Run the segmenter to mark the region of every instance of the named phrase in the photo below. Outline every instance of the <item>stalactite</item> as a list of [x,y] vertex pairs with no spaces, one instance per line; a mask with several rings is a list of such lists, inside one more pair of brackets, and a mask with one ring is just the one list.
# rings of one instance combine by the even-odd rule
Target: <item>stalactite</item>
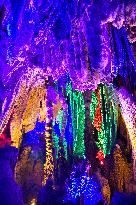
[[64,156],[67,160],[67,143],[65,135],[66,122],[67,116],[67,110],[64,110],[63,115],[63,119],[61,131],[60,142],[60,148],[62,146],[64,149],[65,154],[64,152],[65,156]]
[[96,140],[96,144],[98,148],[102,151],[103,151],[105,156],[110,153],[112,146],[115,141],[117,129],[117,106],[115,105],[116,103],[116,97],[108,86],[101,84],[94,93],[93,91],[92,94],[92,101],[90,105],[90,116],[91,122],[94,126],[98,132],[98,140]]
[[44,165],[44,177],[43,184],[46,184],[46,180],[51,176],[53,177],[54,169],[54,164],[53,149],[52,132],[52,121],[53,116],[52,109],[53,109],[52,107],[52,103],[50,97],[49,98],[50,92],[50,86],[47,85],[47,89],[46,102],[46,121],[45,132],[46,148],[46,161]]
[[84,139],[85,121],[85,109],[84,100],[82,92],[74,91],[72,90],[72,86],[70,82],[67,86],[67,96],[69,97],[71,110],[72,114],[72,121],[73,139],[73,154],[74,154],[80,157],[84,157],[85,155],[85,148]]
[[123,158],[122,153],[122,152],[119,145],[116,145],[116,148],[114,152],[114,169],[112,170],[114,174],[113,178],[113,182],[114,184],[115,190],[119,190],[117,191],[121,192],[125,191],[131,175],[129,174],[131,173],[130,168],[126,160],[126,159]]

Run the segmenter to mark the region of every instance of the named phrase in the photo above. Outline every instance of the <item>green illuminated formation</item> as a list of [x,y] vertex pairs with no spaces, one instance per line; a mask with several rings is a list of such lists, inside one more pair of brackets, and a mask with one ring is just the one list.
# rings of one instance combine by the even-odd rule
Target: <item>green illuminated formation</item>
[[84,100],[82,92],[77,91],[73,91],[72,89],[72,85],[71,84],[67,84],[66,91],[67,91],[67,95],[69,98],[70,105],[71,109],[72,116],[72,120],[73,138],[73,153],[78,156],[80,157],[84,157],[85,155],[85,149],[84,138],[85,120],[85,109]]
[[[99,149],[102,150],[105,156],[110,153],[113,143],[114,142],[117,130],[117,112],[116,97],[113,91],[113,88],[101,84],[98,88],[100,92],[100,113],[102,117],[101,128],[101,129],[96,131],[98,131],[98,139],[96,143]],[[91,104],[90,105],[90,119],[95,128],[96,127],[94,123],[94,121],[95,115],[97,111],[98,101],[98,97],[95,90],[95,92],[92,92],[91,96],[92,100]],[[99,120],[98,118],[97,120]]]

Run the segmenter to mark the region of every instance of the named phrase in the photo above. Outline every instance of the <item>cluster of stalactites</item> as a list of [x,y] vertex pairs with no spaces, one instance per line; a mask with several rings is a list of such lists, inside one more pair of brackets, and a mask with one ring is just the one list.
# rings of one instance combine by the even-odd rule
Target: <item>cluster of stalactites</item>
[[114,74],[116,70],[120,66],[120,62],[116,63],[114,60],[114,50],[111,49],[111,44],[110,40],[112,35],[110,27],[111,24],[119,29],[125,24],[133,25],[135,13],[135,1],[123,0],[125,1],[118,0],[109,1],[102,0],[91,2],[87,0],[81,1],[58,1],[54,0],[50,1],[22,0],[18,3],[18,0],[12,1],[0,1],[1,16],[0,23],[0,34],[1,38],[0,51],[1,78],[0,79],[0,107],[3,103],[3,111],[1,116],[0,126],[5,119],[5,124],[11,112],[13,103],[18,93],[23,80],[27,81],[27,87],[37,84],[44,83],[44,79],[48,76],[52,76],[54,80],[57,80],[67,73],[68,73],[73,83],[73,89],[81,90],[92,89],[94,90],[100,82],[108,83],[112,81],[111,71]]
[[[4,73],[5,80],[9,81],[13,84],[12,77],[17,82],[23,74],[29,73],[29,70],[38,68],[44,70],[44,75],[53,75],[54,79],[57,79],[68,71],[74,83],[76,89],[85,89],[89,87],[94,89],[100,81],[109,81],[110,79],[111,54],[110,49],[110,35],[108,23],[110,22],[116,27],[121,28],[124,23],[129,24],[134,20],[134,8],[133,0],[129,6],[128,1],[110,1],[99,1],[91,3],[90,1],[86,0],[81,3],[80,1],[47,1],[49,2],[30,0],[25,1],[21,0],[18,5],[18,1],[9,1],[7,5],[6,1],[1,1],[1,10],[2,14],[1,25],[2,46],[4,50],[1,60],[3,67],[8,61],[9,72]],[[90,74],[90,70],[91,68],[91,77]]]
[[[97,90],[91,93],[90,115],[90,118],[91,122],[96,130],[97,130],[98,138],[96,142],[96,144],[99,150],[102,151],[104,156],[105,156],[110,153],[116,138],[117,131],[117,127],[118,109],[117,96],[114,89],[113,90],[113,86],[107,86],[102,84],[98,86]],[[103,160],[100,160],[100,163],[103,164]],[[98,151],[98,155],[100,154]],[[96,157],[100,158],[99,156]]]

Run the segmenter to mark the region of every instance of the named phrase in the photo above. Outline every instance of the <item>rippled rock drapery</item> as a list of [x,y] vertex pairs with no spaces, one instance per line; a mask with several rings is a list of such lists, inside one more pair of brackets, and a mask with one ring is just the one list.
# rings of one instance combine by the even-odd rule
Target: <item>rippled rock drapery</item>
[[124,22],[127,24],[131,24],[135,19],[135,10],[130,8],[136,8],[135,0],[127,0],[121,1],[111,0],[99,0],[95,1],[85,0],[80,1],[76,0],[59,0],[61,1],[51,0],[47,1],[43,0],[16,0],[2,0],[0,3],[0,106],[2,106],[1,119],[0,124],[1,126],[5,116],[8,115],[9,108],[12,108],[12,104],[19,91],[22,81],[26,81],[27,87],[31,86],[35,83],[43,83],[45,76],[49,76],[52,75],[54,80],[57,80],[68,72],[73,82],[74,89],[84,90],[89,88],[94,90],[99,82],[111,82],[111,59],[110,40],[109,23],[111,23],[118,28],[122,27]]

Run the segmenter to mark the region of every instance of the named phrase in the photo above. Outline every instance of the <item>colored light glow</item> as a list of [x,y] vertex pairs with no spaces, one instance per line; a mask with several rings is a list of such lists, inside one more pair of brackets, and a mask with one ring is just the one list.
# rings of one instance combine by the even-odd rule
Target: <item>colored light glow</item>
[[102,161],[99,162],[101,163],[99,164],[104,165],[104,162]]
[[65,114],[64,116],[65,112],[63,110],[59,110],[58,113],[57,118],[56,116],[56,120],[53,121],[53,143],[55,146],[55,154],[57,159],[58,157],[58,152],[60,147],[63,147],[64,149],[64,155],[66,156],[64,156],[67,160],[67,142],[65,138]]
[[[54,149],[55,149],[55,157],[58,158],[59,142],[59,138],[57,134],[56,135],[55,131],[53,126],[52,136]],[[55,121],[54,119],[53,124],[54,126]]]
[[112,137],[116,130],[115,131],[115,127],[113,130],[113,119],[110,117],[114,115],[114,112],[112,102],[110,101],[109,94],[109,89],[105,85],[101,87],[100,86],[101,97],[101,101],[102,119],[102,128],[101,132],[98,132],[98,139],[99,139],[98,143],[98,147],[103,150],[104,154],[104,155],[109,154],[110,154],[111,149],[112,145],[114,142],[112,138]]
[[104,153],[101,151],[103,150],[99,150],[97,153],[96,158],[98,158],[101,165],[104,165]]
[[130,94],[128,94],[126,90],[123,87],[122,89],[118,91],[119,101],[120,101],[121,109],[126,126],[126,128],[127,128],[130,139],[132,146],[133,163],[134,179],[136,179],[136,134],[135,119],[135,115],[136,107],[132,99],[131,98]]
[[[37,72],[37,67],[41,71],[37,73],[38,77],[42,74],[43,77],[52,74],[54,79],[57,78],[61,78],[62,74],[69,73],[75,87],[79,89],[83,88],[82,84],[88,85],[88,88],[92,88],[99,80],[107,81],[107,73],[110,75],[111,70],[106,67],[107,63],[111,64],[110,53],[110,45],[109,31],[107,28],[107,22],[113,21],[110,15],[110,10],[105,20],[100,18],[104,15],[96,16],[97,20],[94,20],[91,15],[98,9],[99,11],[99,5],[95,4],[90,8],[91,2],[86,0],[84,4],[77,4],[72,1],[68,2],[64,5],[62,1],[51,2],[47,5],[40,1],[34,1],[33,5],[23,3],[26,1],[21,1],[20,5],[15,2],[13,7],[3,3],[3,8],[7,9],[2,18],[3,25],[7,30],[7,34],[6,39],[8,46],[4,49],[8,60],[13,62],[7,70],[11,71],[11,76],[15,76],[9,80],[8,84],[14,91],[14,78],[18,82],[22,75],[29,76],[28,81],[30,80],[29,71],[25,68],[29,67],[29,69]],[[132,63],[132,59],[129,47],[128,49],[127,36],[125,30],[125,26],[121,29],[117,29],[117,32],[124,38],[120,40],[116,39],[115,50],[119,50],[116,54],[120,63],[117,66],[123,67],[123,62],[125,65],[124,52],[126,46],[127,53]],[[96,72],[90,74],[93,76],[89,79],[89,74],[90,64],[89,60],[90,58],[93,69],[98,71],[100,79],[96,81]],[[44,11],[49,13],[48,18],[44,22],[41,17]],[[7,68],[7,62],[4,61],[2,69]],[[102,5],[103,9],[109,4],[106,3]],[[20,77],[18,74],[19,68],[22,72]],[[38,9],[39,5],[43,9]],[[93,12],[88,12],[91,8]],[[112,23],[117,26],[115,21]],[[114,72],[116,76],[116,67]],[[8,73],[3,81],[5,80],[9,73]],[[71,12],[72,7],[75,9]],[[101,20],[104,22],[100,25]],[[125,5],[124,9],[128,8]],[[17,62],[16,68],[14,67]],[[19,9],[15,8],[19,6]],[[95,40],[97,36],[97,42]],[[105,72],[106,68],[108,72]],[[114,6],[117,8],[118,5]],[[120,45],[121,43],[125,45]],[[48,72],[50,69],[50,74]]]
[[63,117],[64,113],[63,115],[63,110],[59,110],[58,113],[57,118],[56,116],[56,121],[59,125],[59,129],[61,130],[62,129]]
[[100,92],[98,89],[97,93],[97,97],[98,101],[97,107],[95,112],[94,121],[94,126],[100,133],[101,131],[102,117],[101,113],[100,100]]
[[32,199],[30,203],[30,205],[36,205],[36,199]]
[[112,145],[116,136],[117,126],[117,106],[114,104],[116,103],[115,99],[116,99],[113,93],[114,92],[113,88],[110,87],[110,88],[104,85],[100,85],[94,93],[93,91],[91,95],[92,101],[90,105],[90,118],[92,123],[97,130],[98,132],[98,139],[96,142],[97,147],[104,152],[104,155],[109,154],[112,147]]
[[91,98],[92,100],[90,106],[90,114],[91,122],[94,123],[94,118],[97,106],[98,102],[96,93],[94,92],[91,93]]
[[80,157],[84,157],[85,155],[85,149],[84,138],[85,120],[85,109],[84,100],[82,92],[77,91],[73,91],[72,89],[72,85],[73,84],[69,83],[66,88],[67,94],[68,98],[69,96],[71,110],[72,116],[72,121],[73,139],[73,153],[78,156]]
[[46,161],[44,165],[44,174],[43,185],[45,185],[48,178],[51,176],[53,177],[54,171],[54,162],[53,151],[53,147],[52,130],[52,124],[53,112],[52,108],[53,109],[52,103],[50,97],[50,87],[47,87],[46,98],[46,121],[45,132],[46,148]]
[[70,182],[67,186],[67,188],[68,198],[73,199],[75,199],[83,194],[84,194],[84,198],[86,202],[86,204],[90,202],[92,205],[96,205],[99,201],[103,199],[103,197],[101,191],[101,187],[99,183],[95,178],[94,176],[89,177],[87,176],[87,172],[84,173],[84,175],[82,175],[77,178],[75,178],[76,170],[72,172],[70,178]]
[[114,161],[113,178],[113,183],[117,191],[122,192],[124,191],[124,186],[126,189],[126,185],[127,186],[130,179],[131,173],[131,169],[128,164],[126,159],[124,159],[123,155],[122,157],[122,152],[119,146],[116,146],[116,148],[114,152]]
[[38,114],[40,113],[40,119],[38,120],[42,121],[45,120],[45,114],[43,119],[43,112],[45,113],[46,106],[43,107],[43,105],[46,103],[42,103],[42,109],[41,107],[40,109],[40,101],[43,101],[46,91],[46,89],[42,86],[32,87],[28,93],[25,82],[21,87],[20,90],[19,94],[14,103],[15,107],[14,106],[14,111],[12,117],[10,128],[11,132],[11,137],[13,142],[13,146],[16,146],[17,148],[21,145],[22,137],[22,127],[24,127],[24,132],[26,133],[31,131],[34,130]]
[[57,119],[56,120],[59,124],[60,135],[60,139],[59,143],[60,147],[63,146],[64,150],[64,155],[66,156],[64,156],[67,160],[67,142],[65,136],[65,131],[67,112],[64,110],[60,110],[58,113]]
[[[63,144],[64,152],[64,156],[66,160],[68,157],[68,146],[65,133],[66,126],[67,116],[67,109],[64,109],[63,116],[63,120],[61,132],[61,136],[60,140],[62,140]],[[61,147],[61,142],[60,145]]]

